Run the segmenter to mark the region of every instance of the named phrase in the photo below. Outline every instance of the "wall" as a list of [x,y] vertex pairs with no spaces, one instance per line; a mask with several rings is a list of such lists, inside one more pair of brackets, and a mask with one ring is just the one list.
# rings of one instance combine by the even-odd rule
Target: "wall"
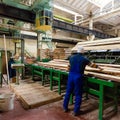
[[25,39],[25,50],[27,50],[32,56],[36,57],[37,55],[37,40],[33,40]]
[[[14,42],[13,44],[12,39],[6,39],[6,44],[7,50],[9,50],[13,51],[14,49]],[[4,43],[4,39],[2,38],[0,38],[0,49],[4,49],[5,47]]]
[[53,31],[53,35],[52,33],[53,37],[56,36],[69,37],[77,38],[80,39],[81,37],[81,35],[80,34],[76,34],[72,32],[64,31],[58,29],[54,29]]
[[[35,40],[31,40],[25,39],[25,50],[26,50],[32,55],[36,57],[37,53],[37,41]],[[6,39],[6,44],[7,50],[10,50],[13,54],[14,52],[14,47],[15,47],[13,42],[12,39]],[[0,38],[0,49],[4,49],[5,48],[4,45],[4,39],[2,38]],[[19,51],[20,52],[19,48],[18,50],[17,48],[17,53]],[[17,46],[18,46],[18,45],[17,44]]]
[[[37,40],[33,40],[25,39],[25,50],[27,50],[32,56],[36,57],[37,55]],[[56,29],[58,30],[53,30],[53,34],[52,35],[59,38],[57,39],[60,39],[60,36],[65,37],[71,37],[80,39],[81,36],[79,34],[75,34],[70,32],[60,30]],[[53,44],[52,42],[53,49],[56,48],[56,45],[60,47],[70,48],[69,47],[71,48],[75,46],[71,44],[70,44],[54,42]],[[7,45],[7,50],[11,50],[14,54],[14,44],[12,40],[13,39],[6,39]],[[4,49],[4,42],[3,38],[0,38],[0,49]],[[44,42],[42,46],[43,49],[48,48],[48,47]],[[20,52],[20,48],[16,50],[18,51],[16,52]]]

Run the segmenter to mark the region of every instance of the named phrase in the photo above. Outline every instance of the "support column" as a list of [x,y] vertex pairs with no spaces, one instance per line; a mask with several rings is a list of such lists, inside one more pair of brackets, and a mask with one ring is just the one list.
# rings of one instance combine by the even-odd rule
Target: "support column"
[[14,50],[14,54],[16,54],[16,50],[17,44],[15,41],[14,45],[15,44]]
[[115,34],[117,38],[119,33],[118,30],[118,29],[115,29]]
[[0,87],[2,87],[2,51],[0,51]]
[[93,30],[93,20],[91,16],[89,23],[89,29]]
[[[24,39],[21,39],[21,63],[24,63]],[[21,73],[22,74],[21,79],[24,79],[24,71],[22,67],[21,70],[22,68]]]
[[38,60],[41,60],[41,56],[42,44],[42,33],[38,32],[37,33],[37,38],[38,36],[37,43],[37,56]]
[[[92,12],[90,12],[90,16],[89,25],[89,29],[92,30],[93,30],[93,23]],[[87,39],[91,41],[93,41],[95,37],[94,34],[91,33],[91,35],[90,33],[88,37],[87,35]]]
[[74,18],[75,26],[77,23],[77,15],[75,15]]

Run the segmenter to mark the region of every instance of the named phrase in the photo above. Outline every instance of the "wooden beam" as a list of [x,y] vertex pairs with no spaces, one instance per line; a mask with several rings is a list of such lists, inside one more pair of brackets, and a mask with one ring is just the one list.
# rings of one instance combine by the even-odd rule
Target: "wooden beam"
[[106,80],[115,81],[116,82],[120,82],[120,77],[106,74],[98,73],[90,72],[86,71],[85,74],[89,76],[100,78]]

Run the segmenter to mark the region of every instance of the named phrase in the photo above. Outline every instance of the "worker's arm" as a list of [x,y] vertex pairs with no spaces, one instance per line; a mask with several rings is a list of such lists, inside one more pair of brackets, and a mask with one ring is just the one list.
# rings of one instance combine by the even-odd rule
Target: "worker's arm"
[[103,70],[103,68],[102,68],[96,64],[91,62],[88,64],[90,67],[101,69],[99,70]]

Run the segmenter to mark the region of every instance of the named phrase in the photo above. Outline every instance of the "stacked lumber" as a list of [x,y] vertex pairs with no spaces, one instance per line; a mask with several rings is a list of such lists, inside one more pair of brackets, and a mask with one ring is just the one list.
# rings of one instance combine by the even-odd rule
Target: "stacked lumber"
[[107,50],[116,49],[120,49],[119,45],[120,47],[120,37],[117,38],[105,39],[104,39],[92,41],[82,42],[77,43],[77,45],[71,50],[76,51],[78,46],[83,46],[85,50]]
[[97,64],[104,70],[100,70],[96,68],[91,68],[87,66],[85,70],[85,74],[91,76],[99,78],[108,80],[118,82],[120,82],[120,65],[108,64]]
[[[99,68],[94,68],[87,66],[86,66],[85,70],[85,74],[89,76],[95,77],[99,78],[113,81],[120,82],[120,65],[108,64],[96,64],[99,65],[102,69],[103,67],[103,70],[97,69]],[[38,61],[38,65],[43,66],[48,68],[52,68],[61,70],[68,71],[69,66],[69,62],[70,61],[66,60],[55,59],[47,63],[39,62]]]
[[66,48],[65,51],[65,59],[68,59],[71,54],[72,51],[71,48]]
[[49,87],[40,86],[40,84],[36,82],[34,82],[31,80],[27,80],[29,79],[22,81],[21,82],[19,86],[14,84],[10,84],[10,87],[14,92],[17,96],[17,97],[20,101],[22,104],[24,108],[28,109],[37,107],[50,103],[54,103],[52,102],[58,101],[62,99],[62,96],[55,92],[50,90]]
[[53,59],[65,59],[65,52],[64,48],[56,48],[55,50],[54,48],[53,55]]
[[51,57],[51,53],[50,49],[39,49],[39,51],[38,52],[41,57],[41,59],[50,59]]
[[69,62],[67,60],[55,59],[51,61],[44,63],[46,62],[37,62],[37,64],[44,67],[51,68],[55,69],[68,71]]

